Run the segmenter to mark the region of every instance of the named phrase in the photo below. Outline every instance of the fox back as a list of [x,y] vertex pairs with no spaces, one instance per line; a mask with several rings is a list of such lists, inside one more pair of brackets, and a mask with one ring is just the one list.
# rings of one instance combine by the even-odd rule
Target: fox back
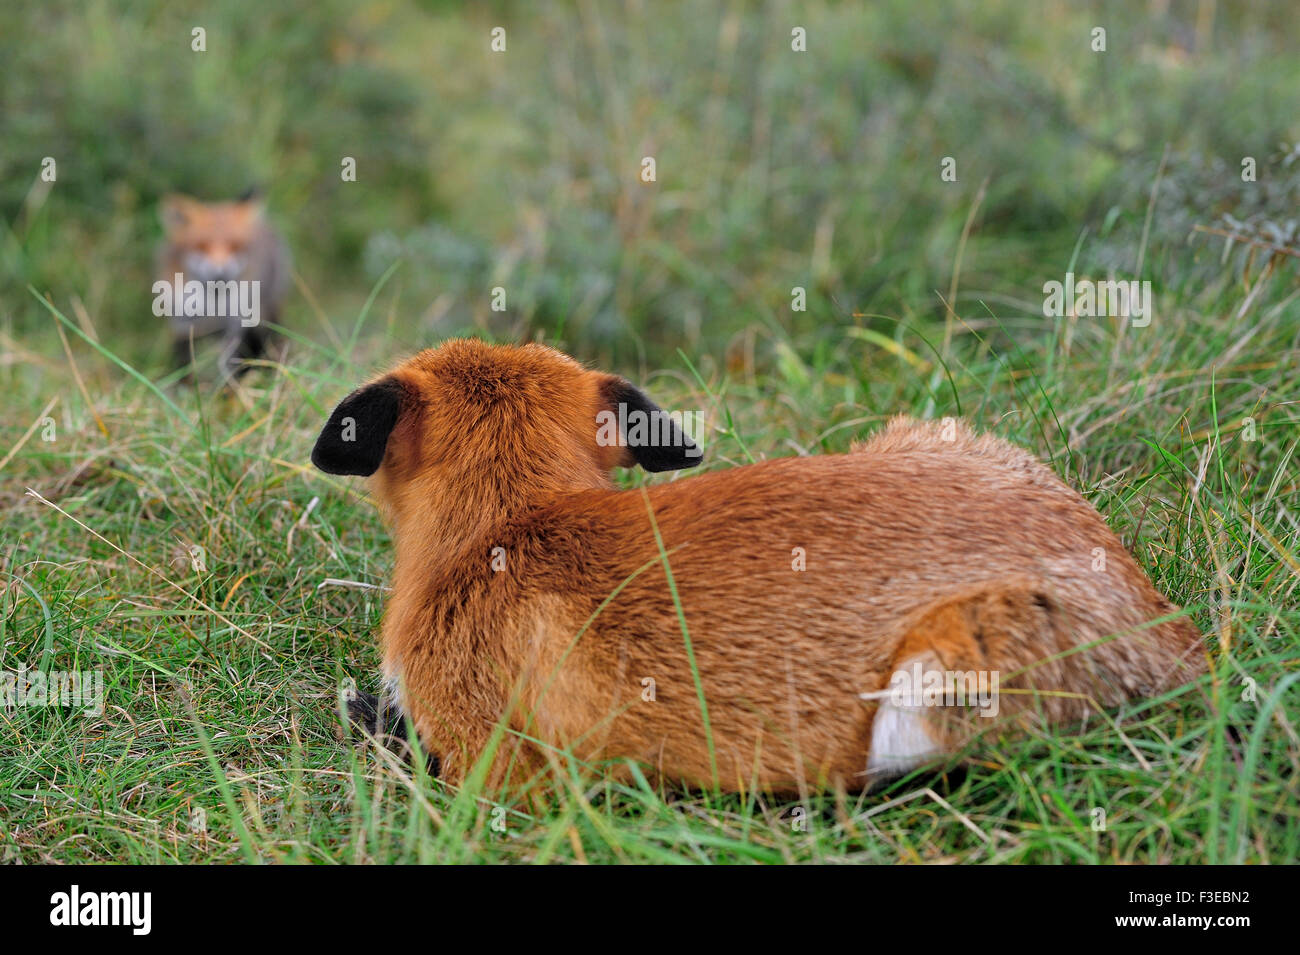
[[1003,715],[1068,722],[1130,698],[1160,693],[1205,671],[1201,635],[1156,589],[1094,508],[1027,452],[964,426],[900,419],[849,454],[775,459],[636,490],[616,490],[608,475],[615,465],[672,471],[699,463],[698,447],[671,427],[655,445],[601,438],[601,422],[661,411],[633,385],[537,344],[516,348],[455,340],[416,356],[343,400],[321,433],[312,460],[329,473],[364,474],[393,524],[397,562],[382,634],[385,671],[426,747],[441,758],[444,777],[459,782],[486,750],[493,725],[503,720],[509,731],[491,767],[490,782],[544,765],[561,748],[584,760],[637,761],[667,780],[784,791],[829,783],[853,788],[955,751],[990,722],[970,718],[969,706],[931,706],[922,692],[934,677],[990,675]]

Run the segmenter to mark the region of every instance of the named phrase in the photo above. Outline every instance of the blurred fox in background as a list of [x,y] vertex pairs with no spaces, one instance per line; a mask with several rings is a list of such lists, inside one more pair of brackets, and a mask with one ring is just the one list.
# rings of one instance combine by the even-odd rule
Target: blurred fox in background
[[247,361],[264,355],[270,332],[267,324],[277,322],[288,287],[290,260],[287,245],[267,221],[261,197],[251,191],[234,201],[208,203],[181,194],[164,197],[159,211],[165,235],[156,255],[155,314],[168,317],[176,368],[187,368],[193,359],[192,343],[201,338],[221,336],[220,370],[224,381],[239,377],[248,368]]

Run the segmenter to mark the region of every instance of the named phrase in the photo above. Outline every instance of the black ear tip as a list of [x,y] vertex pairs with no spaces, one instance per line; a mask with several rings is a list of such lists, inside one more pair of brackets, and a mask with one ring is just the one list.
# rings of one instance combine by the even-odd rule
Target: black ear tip
[[332,452],[327,445],[331,443],[323,432],[312,451],[311,456],[311,462],[318,469],[326,473],[340,475],[359,474],[363,476],[369,476],[373,471],[365,472],[350,468],[347,460]]
[[325,474],[371,476],[383,462],[389,437],[399,417],[402,394],[401,386],[393,379],[384,379],[355,391],[344,399],[334,410],[320,433],[311,453],[311,462]]
[[617,415],[621,436],[637,465],[650,472],[674,471],[698,466],[703,460],[702,448],[687,434],[683,425],[689,420],[686,416],[666,413],[638,389],[624,379],[614,379],[607,384],[604,396],[610,412]]
[[697,466],[703,462],[703,453],[698,444],[678,428],[673,428],[674,444],[644,447],[632,449],[638,465],[650,472],[662,472],[689,469]]
[[697,445],[687,439],[686,443],[679,447],[634,449],[638,464],[645,470],[655,473],[669,471],[682,470],[695,467],[702,463],[703,456]]

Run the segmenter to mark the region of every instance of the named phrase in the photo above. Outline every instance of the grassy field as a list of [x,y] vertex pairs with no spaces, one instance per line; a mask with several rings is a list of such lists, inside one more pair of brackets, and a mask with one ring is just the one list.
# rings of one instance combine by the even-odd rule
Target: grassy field
[[[15,7],[0,14],[8,74],[0,103],[0,494],[0,669],[103,670],[107,707],[98,716],[52,707],[0,708],[0,859],[12,862],[1290,862],[1300,856],[1300,665],[1300,338],[1294,210],[1299,195],[1300,75],[1288,6],[1046,4],[1031,18],[1016,4],[743,5],[601,6],[291,3],[282,14],[234,1],[210,16],[206,59],[189,53],[190,21],[162,4]],[[957,759],[867,794],[825,793],[790,801],[614,786],[586,767],[552,780],[527,809],[499,807],[489,792],[448,789],[386,751],[343,739],[338,699],[348,681],[374,692],[382,589],[389,572],[392,547],[362,485],[312,470],[309,449],[331,406],[363,378],[412,350],[466,332],[505,341],[536,337],[635,381],[668,408],[698,408],[709,418],[705,471],[775,456],[843,451],[897,413],[961,417],[1030,448],[1097,506],[1154,580],[1204,631],[1211,674],[1195,685],[1105,714],[1077,732],[981,738]],[[168,380],[165,336],[148,309],[156,198],[176,188],[217,197],[261,181],[299,263],[279,357],[225,392],[205,366],[195,389]],[[1043,284],[1067,273],[1152,281],[1153,321],[1043,316]],[[359,155],[359,182],[339,182],[339,156]],[[507,26],[508,52],[489,54],[488,30]],[[1106,53],[1088,49],[1094,24],[1109,25]],[[60,160],[55,184],[36,178],[45,155]],[[493,314],[488,290],[507,287],[511,307]],[[808,53],[789,50],[794,24],[808,29]],[[643,156],[657,157],[658,182],[639,180]],[[791,308],[793,287],[806,289],[807,312]],[[1257,159],[1257,180],[1240,177],[1245,156]]]

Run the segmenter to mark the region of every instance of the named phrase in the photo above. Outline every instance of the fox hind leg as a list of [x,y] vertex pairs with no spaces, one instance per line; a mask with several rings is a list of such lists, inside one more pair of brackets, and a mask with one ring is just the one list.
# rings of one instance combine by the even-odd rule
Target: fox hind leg
[[[413,756],[413,750],[409,743],[405,716],[399,705],[391,698],[358,692],[347,700],[347,714],[350,724],[385,744],[392,742],[394,751],[404,751],[409,761]],[[439,756],[428,753],[426,767],[430,776],[439,777],[441,768]]]
[[1040,663],[1027,673],[1023,669],[1063,650],[1056,608],[1047,596],[1035,588],[992,587],[943,600],[927,608],[911,623],[899,646],[885,688],[863,696],[879,702],[872,726],[867,772],[872,777],[899,775],[956,751],[979,731],[980,716],[998,716],[1005,701],[1014,701],[1020,710],[1033,694],[1002,698],[1003,677],[1013,677],[1017,686],[1060,688],[1064,674],[1059,660]]
[[350,722],[355,726],[374,736],[388,736],[401,740],[406,740],[406,726],[401,712],[388,705],[385,701],[374,695],[359,692],[347,701],[347,711]]

